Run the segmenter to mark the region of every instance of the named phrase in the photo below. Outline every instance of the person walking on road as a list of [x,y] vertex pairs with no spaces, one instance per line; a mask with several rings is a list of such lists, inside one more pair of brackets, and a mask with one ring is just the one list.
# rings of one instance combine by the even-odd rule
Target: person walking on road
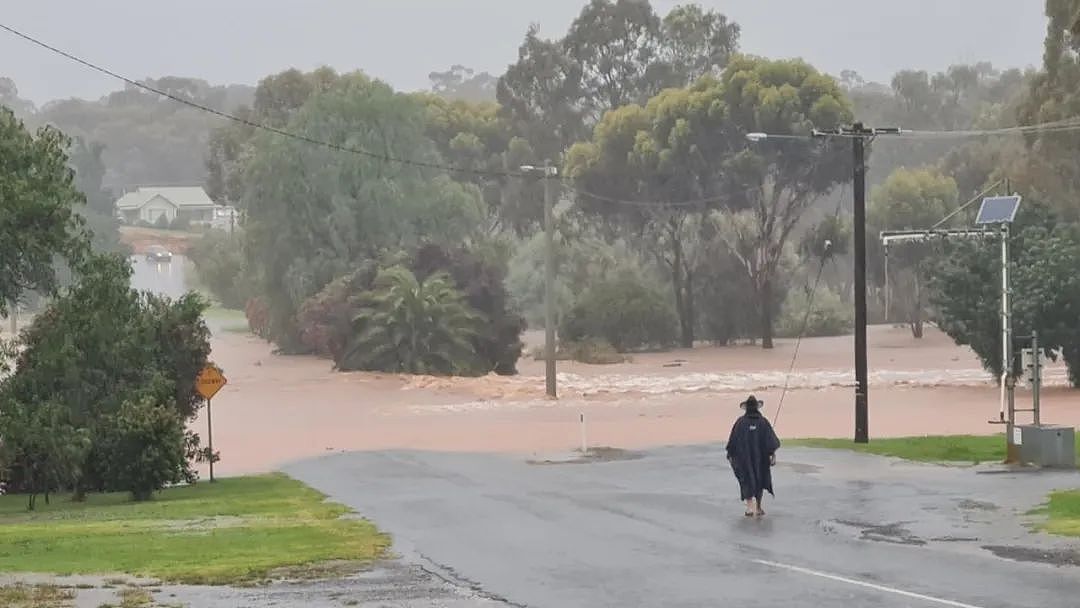
[[726,447],[727,458],[739,483],[741,500],[746,502],[746,517],[763,516],[762,500],[765,490],[774,496],[771,474],[771,466],[775,465],[775,455],[780,446],[780,442],[770,423],[761,413],[759,401],[752,395],[740,405],[746,412],[734,422]]

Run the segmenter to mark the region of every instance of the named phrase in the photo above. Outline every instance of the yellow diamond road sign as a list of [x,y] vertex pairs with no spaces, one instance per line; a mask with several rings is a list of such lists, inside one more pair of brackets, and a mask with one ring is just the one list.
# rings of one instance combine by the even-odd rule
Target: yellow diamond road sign
[[196,390],[200,396],[208,401],[222,389],[226,385],[227,381],[219,368],[212,363],[208,363],[200,372],[196,379]]

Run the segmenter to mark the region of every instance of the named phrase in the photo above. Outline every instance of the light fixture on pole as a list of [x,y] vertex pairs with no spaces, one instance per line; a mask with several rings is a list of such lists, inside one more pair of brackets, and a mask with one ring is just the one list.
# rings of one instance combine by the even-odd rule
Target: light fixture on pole
[[[866,174],[865,147],[866,140],[872,139],[878,135],[897,135],[903,133],[902,129],[895,127],[880,128],[867,127],[860,123],[855,123],[850,127],[843,127],[831,130],[813,129],[812,137],[851,138],[853,145],[853,190],[855,325],[855,368],[856,382],[854,439],[856,443],[867,443],[869,439],[868,397],[867,342],[866,263],[866,223],[865,178]],[[758,132],[752,132],[745,135],[750,142],[758,142],[769,139],[805,139],[805,137],[788,135],[774,135]]]
[[519,170],[526,176],[543,180],[544,194],[545,268],[544,296],[545,304],[545,370],[546,394],[553,399],[557,396],[556,380],[554,303],[553,286],[555,275],[554,250],[554,223],[553,212],[555,191],[553,182],[558,176],[558,170],[548,161],[542,166],[522,165]]

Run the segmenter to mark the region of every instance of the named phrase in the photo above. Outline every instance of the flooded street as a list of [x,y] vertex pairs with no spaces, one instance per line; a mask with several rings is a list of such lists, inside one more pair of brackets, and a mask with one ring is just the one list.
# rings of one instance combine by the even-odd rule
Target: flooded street
[[[793,345],[782,340],[772,352],[753,347],[705,348],[639,355],[631,363],[603,366],[559,362],[560,400],[545,399],[542,362],[522,359],[519,376],[468,378],[412,377],[378,373],[335,373],[326,359],[273,354],[272,346],[248,334],[220,332],[212,338],[214,360],[223,367],[230,382],[213,401],[215,445],[223,454],[217,469],[222,475],[271,470],[296,460],[329,452],[404,448],[448,451],[534,453],[572,449],[580,445],[580,415],[586,415],[589,445],[636,448],[721,441],[749,390],[765,401],[766,413],[774,419]],[[878,327],[871,331],[870,435],[876,437],[963,433],[994,434],[1002,429],[986,422],[998,414],[998,391],[970,352],[934,330],[922,341],[912,339],[908,330]],[[850,437],[853,429],[850,354],[850,337],[805,339],[776,428],[782,437]],[[1080,424],[1080,393],[1056,385],[1043,392],[1043,420],[1050,423]],[[1030,399],[1027,389],[1017,390],[1018,404]],[[1052,378],[1064,378],[1057,366],[1050,371]],[[205,420],[199,419],[195,428],[205,432]],[[664,367],[678,360],[680,367]]]
[[[792,373],[788,376],[795,342],[781,339],[772,351],[751,345],[686,349],[633,355],[628,362],[612,365],[559,362],[559,400],[548,400],[544,393],[543,362],[524,356],[519,362],[519,376],[458,378],[334,372],[329,361],[313,357],[274,355],[273,346],[251,335],[212,325],[212,359],[224,369],[229,383],[213,401],[215,447],[223,453],[217,471],[225,475],[272,470],[290,462],[328,452],[409,448],[455,451],[533,453],[571,449],[581,444],[580,416],[586,415],[588,444],[640,449],[665,445],[684,445],[720,440],[748,392],[759,396],[782,437],[849,437],[853,430],[852,336],[805,339]],[[987,422],[998,415],[998,389],[972,352],[931,327],[920,341],[905,327],[870,327],[871,435],[878,437],[957,433],[990,434],[1002,431]],[[171,263],[151,262],[141,255],[133,257],[133,286],[177,298],[187,287],[184,256],[174,254]],[[1064,365],[1055,362],[1047,367],[1042,419],[1049,423],[1080,424],[1080,393],[1068,389]],[[536,331],[523,335],[527,352],[542,339]],[[1018,404],[1031,399],[1026,387],[1017,389]],[[205,411],[193,425],[200,433],[206,430]]]
[[137,254],[131,257],[133,270],[132,285],[135,289],[143,290],[175,298],[184,294],[187,289],[185,274],[188,260],[183,256],[174,253],[171,262],[161,262],[149,260],[145,255]]

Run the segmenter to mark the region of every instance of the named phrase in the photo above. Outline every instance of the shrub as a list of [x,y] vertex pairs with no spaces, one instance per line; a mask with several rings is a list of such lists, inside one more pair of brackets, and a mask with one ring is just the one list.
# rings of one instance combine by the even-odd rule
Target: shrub
[[659,290],[645,284],[630,273],[622,273],[616,277],[600,281],[586,290],[564,319],[560,331],[560,338],[567,342],[582,342],[590,338],[604,340],[620,352],[642,349],[668,347],[676,342],[676,317],[672,306]]
[[398,266],[380,272],[375,281],[374,289],[363,296],[363,305],[355,320],[355,334],[341,360],[339,368],[349,370],[364,370],[446,375],[458,373],[473,366],[476,353],[471,341],[481,326],[483,318],[469,306],[448,275],[434,274],[421,281],[408,269]]
[[[810,292],[806,289],[792,289],[788,292],[777,327],[777,336],[787,338],[796,337],[801,334],[805,337],[817,337],[842,335],[848,333],[853,328],[853,311],[835,292],[821,284],[814,295],[813,302],[810,302]],[[808,308],[812,309],[807,319]]]
[[114,490],[130,491],[134,500],[148,500],[154,492],[168,484],[195,480],[195,475],[188,463],[187,440],[184,421],[174,409],[150,396],[140,396],[125,401],[102,429],[98,447],[102,455],[107,488]]
[[298,313],[297,325],[303,347],[316,355],[333,359],[339,367],[342,363],[342,359],[352,332],[354,318],[360,310],[359,295],[372,288],[378,269],[374,262],[365,262],[357,271],[333,281],[302,304]]
[[6,491],[28,494],[28,510],[35,510],[37,495],[43,494],[47,503],[50,494],[72,486],[78,479],[90,445],[88,432],[71,424],[68,410],[62,403],[46,401],[29,406],[8,400],[0,412],[0,435],[5,439],[0,445],[0,479],[9,482]]
[[169,224],[169,229],[176,231],[185,231],[189,230],[191,224],[189,219],[186,215],[178,214]]
[[505,285],[507,255],[494,249],[486,252],[481,248],[449,248],[428,244],[415,252],[411,268],[420,280],[440,272],[447,273],[464,296],[465,302],[487,320],[470,339],[476,354],[470,367],[458,372],[467,375],[481,375],[493,372],[500,375],[516,374],[516,364],[521,355],[523,347],[520,337],[525,328],[525,320],[511,305]]
[[246,318],[248,322],[249,329],[253,334],[266,340],[270,340],[269,321],[269,307],[264,298],[260,297],[253,297],[248,299],[244,309]]
[[[154,447],[169,455],[181,454],[169,481],[182,473],[189,441],[184,432],[185,422],[194,417],[202,401],[194,394],[194,382],[209,353],[209,332],[201,316],[207,304],[194,292],[175,300],[135,291],[130,286],[131,264],[123,255],[94,256],[80,268],[80,280],[49,304],[22,334],[22,349],[16,360],[15,371],[0,382],[0,403],[28,404],[34,408],[28,420],[34,423],[14,427],[21,437],[7,429],[4,442],[33,442],[37,427],[53,429],[67,441],[75,433],[89,437],[90,446],[74,484],[78,494],[87,491],[121,489],[144,495],[144,482],[133,484],[130,469],[118,479],[118,464],[132,449],[129,439],[117,436],[117,427],[129,423],[142,432],[153,432],[156,442],[172,442]],[[25,458],[21,468],[13,470],[15,485],[40,485],[33,476],[54,461],[51,450],[35,449],[35,456]],[[150,400],[161,412],[152,416],[170,416],[179,432],[166,432],[163,420],[132,412],[132,402]],[[132,461],[133,467],[155,466],[157,455]],[[54,402],[61,413],[42,418],[49,410],[38,410]],[[60,482],[50,481],[45,488]]]
[[164,213],[159,215],[153,224],[154,228],[163,230],[168,229],[170,225],[170,221]]

